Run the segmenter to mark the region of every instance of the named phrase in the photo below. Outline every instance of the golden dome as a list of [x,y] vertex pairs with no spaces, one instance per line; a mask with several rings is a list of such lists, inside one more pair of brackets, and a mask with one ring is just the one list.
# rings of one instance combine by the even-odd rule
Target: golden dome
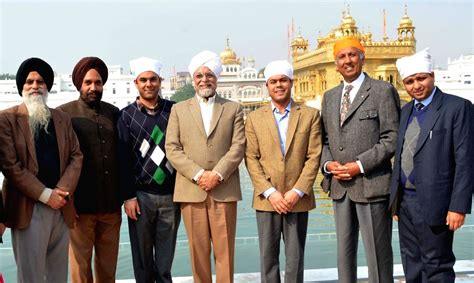
[[407,7],[405,4],[405,13],[403,17],[400,21],[400,23],[399,27],[402,28],[409,28],[413,27],[413,22],[409,16],[407,14]]
[[299,33],[297,37],[292,41],[291,46],[295,46],[306,47],[308,46],[308,40],[302,37],[301,33]]
[[345,26],[349,27],[352,27],[356,25],[356,23],[354,19],[351,15],[347,13],[342,20],[342,26],[347,27]]
[[227,45],[226,47],[220,54],[221,63],[224,65],[239,64],[240,64],[239,59],[238,59],[236,54],[229,46],[229,38],[227,38]]

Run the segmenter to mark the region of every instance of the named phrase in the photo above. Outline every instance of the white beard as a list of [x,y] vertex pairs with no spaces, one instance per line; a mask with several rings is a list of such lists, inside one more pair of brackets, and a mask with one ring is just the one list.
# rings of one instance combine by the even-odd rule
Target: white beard
[[206,99],[213,96],[215,92],[215,90],[211,88],[207,88],[203,89],[199,89],[197,92],[199,96],[205,99]]
[[35,139],[36,139],[41,129],[44,129],[47,134],[47,129],[49,121],[51,114],[49,109],[46,105],[47,98],[49,94],[45,91],[42,95],[31,95],[30,93],[24,92],[22,93],[23,97],[23,101],[28,109],[30,129]]

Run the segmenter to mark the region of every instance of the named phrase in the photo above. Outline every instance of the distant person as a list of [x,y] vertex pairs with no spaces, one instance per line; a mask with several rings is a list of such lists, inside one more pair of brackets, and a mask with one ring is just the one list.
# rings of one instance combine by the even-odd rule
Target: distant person
[[303,282],[304,270],[304,252],[308,221],[308,211],[315,208],[315,199],[313,191],[313,185],[318,170],[322,143],[319,111],[301,104],[296,103],[291,97],[291,91],[293,84],[293,67],[286,61],[273,61],[266,66],[264,73],[266,80],[266,84],[271,100],[270,104],[262,107],[251,113],[247,117],[245,130],[247,142],[245,160],[254,188],[253,207],[256,211],[260,250],[260,260],[261,282],[280,282],[279,255],[282,235],[285,246],[286,265],[285,270],[285,282]]
[[75,210],[72,198],[80,175],[83,157],[68,114],[48,107],[46,103],[49,92],[53,86],[54,74],[50,65],[40,58],[29,58],[21,64],[16,75],[16,83],[19,94],[23,97],[23,103],[0,112],[0,166],[5,178],[2,190],[5,207],[6,226],[11,228],[13,250],[17,267],[17,282],[67,282],[68,258],[69,228],[73,228],[75,220]]
[[337,258],[339,282],[357,282],[357,254],[359,231],[360,229],[367,261],[369,282],[393,282],[393,260],[391,243],[392,223],[388,207],[392,166],[391,159],[395,150],[399,116],[399,96],[395,88],[389,83],[371,78],[362,71],[365,60],[365,50],[357,38],[341,38],[335,43],[333,52],[335,60],[336,69],[343,77],[342,83],[324,94],[322,109],[322,120],[324,127],[324,143],[321,162],[324,175],[323,188],[333,200],[336,223],[337,245]]
[[399,59],[396,64],[406,90],[413,100],[405,105],[402,110],[392,181],[390,203],[395,219],[398,220],[401,258],[407,282],[441,282],[446,283],[455,281],[453,245],[454,232],[464,224],[466,214],[471,212],[474,179],[473,142],[473,134],[470,114],[472,105],[468,100],[445,93],[436,86],[429,49],[425,49],[413,55]]
[[0,190],[0,243],[3,243],[2,237],[6,229],[5,222],[5,215],[2,193]]
[[[104,62],[96,57],[84,57],[76,64],[72,73],[72,81],[80,94],[79,99],[59,106],[58,109],[68,113],[71,117],[73,128],[79,140],[81,150],[84,156],[81,176],[74,197],[74,203],[77,214],[75,228],[70,230],[70,253],[71,281],[75,283],[110,282],[115,282],[116,267],[117,263],[121,220],[121,204],[119,191],[116,123],[118,116],[119,109],[112,105],[102,101],[103,87],[108,77],[108,69]],[[92,273],[92,256],[94,252],[93,266],[94,277]]]
[[214,255],[217,282],[228,283],[233,282],[237,203],[241,198],[239,172],[238,167],[244,157],[245,145],[243,115],[239,104],[222,98],[216,94],[217,83],[222,67],[219,56],[211,51],[203,51],[192,58],[188,68],[193,80],[196,96],[177,104],[172,109],[167,132],[166,149],[168,159],[177,171],[174,200],[180,204],[189,244],[194,282],[212,283],[211,262],[211,242]]
[[180,221],[179,205],[173,202],[173,196],[176,172],[165,157],[165,142],[169,116],[174,102],[161,98],[161,83],[163,79],[160,75],[162,66],[159,61],[149,58],[141,57],[130,62],[130,68],[135,77],[134,82],[139,94],[135,102],[121,110],[118,122],[120,171],[120,182],[125,212],[128,217],[128,223],[134,271],[136,282],[172,282],[171,269],[174,256],[178,229]]

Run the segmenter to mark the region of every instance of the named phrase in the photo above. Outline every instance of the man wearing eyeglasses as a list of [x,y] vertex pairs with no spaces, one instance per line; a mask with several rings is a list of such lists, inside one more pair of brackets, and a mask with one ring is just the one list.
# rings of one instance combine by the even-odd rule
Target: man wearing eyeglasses
[[245,141],[242,111],[239,104],[219,97],[216,93],[217,81],[222,70],[220,59],[216,53],[204,51],[194,56],[189,65],[189,71],[192,77],[196,93],[195,97],[173,106],[170,117],[166,137],[166,151],[168,159],[177,171],[174,201],[181,203],[181,210],[189,241],[191,260],[194,282],[212,282],[210,255],[212,242],[215,261],[217,282],[233,282],[234,247],[236,227],[237,201],[241,200],[240,182],[238,168],[244,155]]

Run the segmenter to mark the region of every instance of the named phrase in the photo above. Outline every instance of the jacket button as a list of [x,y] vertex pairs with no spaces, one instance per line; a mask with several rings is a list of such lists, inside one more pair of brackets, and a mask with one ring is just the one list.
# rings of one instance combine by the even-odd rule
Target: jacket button
[[339,147],[339,150],[342,151],[343,151],[343,147]]

